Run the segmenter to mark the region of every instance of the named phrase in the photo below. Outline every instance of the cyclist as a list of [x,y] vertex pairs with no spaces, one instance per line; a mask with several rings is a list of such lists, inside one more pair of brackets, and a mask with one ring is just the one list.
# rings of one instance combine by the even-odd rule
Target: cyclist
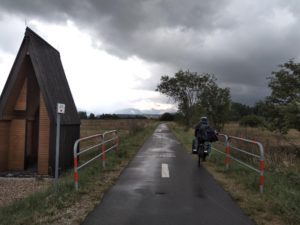
[[[203,158],[203,161],[205,161],[205,157],[210,153],[210,142],[218,141],[216,133],[209,125],[207,117],[203,116],[204,117],[201,117],[199,122],[195,128],[195,130],[194,134],[195,138],[193,141],[193,153],[195,154],[197,153],[200,157],[200,154]],[[203,151],[205,152],[199,152],[199,148],[200,146],[204,148]]]

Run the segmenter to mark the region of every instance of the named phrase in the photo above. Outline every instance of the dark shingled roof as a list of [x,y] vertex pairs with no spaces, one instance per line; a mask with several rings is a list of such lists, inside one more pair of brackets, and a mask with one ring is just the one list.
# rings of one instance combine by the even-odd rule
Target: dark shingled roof
[[34,32],[29,28],[27,26],[24,38],[4,88],[0,100],[0,118],[3,117],[5,106],[7,103],[10,94],[15,85],[14,83],[18,80],[19,71],[26,56],[29,56],[41,92],[44,99],[51,122],[56,122],[56,111],[57,103],[64,103],[66,106],[66,112],[61,118],[61,124],[80,124],[80,120],[77,111],[62,65],[59,52]]

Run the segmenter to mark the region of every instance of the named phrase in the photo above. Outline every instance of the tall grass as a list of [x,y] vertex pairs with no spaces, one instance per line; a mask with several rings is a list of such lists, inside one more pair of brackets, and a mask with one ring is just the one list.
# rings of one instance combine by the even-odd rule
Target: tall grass
[[234,136],[243,137],[261,142],[263,144],[265,152],[265,159],[267,164],[270,169],[279,170],[293,170],[298,173],[300,173],[300,136],[300,132],[291,129],[287,135],[282,135],[277,133],[271,132],[262,128],[254,128],[240,127],[238,124],[232,123],[225,126],[224,133]]
[[[99,201],[104,191],[110,187],[118,176],[121,170],[124,168],[140,147],[153,131],[156,126],[154,122],[142,123],[134,126],[130,124],[126,126],[124,120],[123,129],[121,132],[120,144],[118,152],[109,152],[106,156],[106,166],[103,170],[100,158],[79,171],[79,192],[74,192],[73,176],[73,172],[69,171],[63,174],[59,179],[59,191],[54,193],[52,185],[46,190],[35,193],[23,199],[4,207],[0,208],[0,224],[6,225],[23,224],[21,225],[42,224],[57,224],[61,217],[79,217],[67,223],[75,224],[79,224],[85,215],[80,215],[75,212],[76,215],[68,213],[69,208],[76,204],[82,208],[80,201],[87,196],[95,202]],[[115,129],[114,125],[112,121],[109,127],[102,128],[101,121],[93,121],[94,127],[91,123],[89,126],[83,126],[81,131],[82,135],[90,135],[101,132],[106,129]],[[92,199],[92,197],[97,199]]]
[[[250,128],[241,128],[236,125],[230,125],[225,128],[224,133],[234,136],[239,136],[257,140],[263,143],[266,152],[265,156],[267,160],[265,174],[265,187],[263,196],[259,194],[259,178],[258,174],[231,160],[230,165],[230,170],[224,171],[224,156],[219,153],[212,151],[208,161],[207,167],[224,186],[229,193],[241,204],[247,214],[254,218],[258,224],[286,224],[293,225],[300,224],[300,191],[299,154],[296,152],[300,150],[295,137],[295,130],[288,135],[283,137],[265,130]],[[176,137],[181,141],[188,151],[191,151],[191,143],[193,136],[193,130],[186,131],[181,127],[173,123],[170,126]],[[224,145],[218,143],[214,145],[217,149],[224,150]],[[255,165],[258,169],[258,164]]]

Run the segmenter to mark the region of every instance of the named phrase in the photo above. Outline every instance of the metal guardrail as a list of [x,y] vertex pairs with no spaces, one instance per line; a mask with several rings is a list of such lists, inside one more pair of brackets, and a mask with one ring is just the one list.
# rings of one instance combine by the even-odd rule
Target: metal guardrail
[[[105,168],[105,161],[106,161],[105,157],[105,153],[114,149],[118,150],[119,142],[119,137],[116,130],[113,130],[105,132],[102,134],[98,134],[78,139],[74,144],[73,150],[74,164],[74,186],[76,191],[78,191],[78,180],[79,176],[78,174],[78,170],[82,168],[98,158],[101,157],[102,163],[102,167]],[[101,146],[101,152],[92,158],[80,165],[79,164],[79,159],[78,161],[79,156],[88,152],[100,146]],[[80,142],[90,140],[96,138],[100,138],[100,142],[91,146],[88,147],[80,151],[79,146]],[[105,149],[105,144],[109,144],[107,143],[115,143],[107,149]],[[106,141],[106,136],[110,134],[114,135],[113,136],[113,137],[107,140]]]
[[[225,153],[213,147],[212,149],[220,153],[225,155],[225,170],[229,169],[229,165],[230,159],[231,159],[252,170],[260,174],[259,183],[259,187],[260,193],[263,193],[264,187],[264,172],[265,168],[264,155],[264,150],[263,145],[259,142],[252,140],[233,136],[229,136],[224,134],[220,134],[218,135],[225,138],[224,145],[225,143]],[[252,157],[257,158],[260,160],[259,167],[258,169],[235,157],[231,155],[230,154],[230,150],[233,150]],[[231,140],[237,140],[241,142],[244,142],[249,143],[258,146],[260,154],[259,155],[246,151],[248,150],[238,148],[234,146],[231,142]]]

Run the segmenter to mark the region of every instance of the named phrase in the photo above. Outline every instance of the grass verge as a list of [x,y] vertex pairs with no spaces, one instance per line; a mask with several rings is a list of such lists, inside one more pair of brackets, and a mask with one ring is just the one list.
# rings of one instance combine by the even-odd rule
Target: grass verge
[[[258,174],[247,169],[237,163],[231,162],[229,171],[224,171],[224,156],[219,153],[212,151],[208,161],[204,166],[224,188],[240,206],[244,211],[248,215],[259,225],[273,224],[292,225],[300,224],[300,175],[292,170],[283,169],[277,168],[276,170],[266,167],[265,176],[266,177],[264,194],[262,195],[258,193],[259,183]],[[187,151],[191,152],[191,144],[193,136],[193,130],[186,131],[181,127],[174,123],[170,123],[170,128],[179,141],[184,145]],[[224,147],[219,145],[214,146],[222,151]]]
[[73,174],[71,170],[60,177],[59,182],[59,192],[55,193],[52,186],[45,190],[33,194],[23,199],[4,207],[0,208],[0,224],[5,225],[15,225],[20,224],[24,225],[47,224],[80,224],[88,213],[100,202],[104,192],[110,188],[123,170],[149,136],[151,135],[157,124],[152,122],[146,125],[142,128],[136,129],[132,132],[122,134],[120,141],[120,146],[118,152],[111,152],[106,155],[106,168],[102,170],[101,161],[97,160],[93,163],[79,171],[79,191],[75,193],[73,183]]

